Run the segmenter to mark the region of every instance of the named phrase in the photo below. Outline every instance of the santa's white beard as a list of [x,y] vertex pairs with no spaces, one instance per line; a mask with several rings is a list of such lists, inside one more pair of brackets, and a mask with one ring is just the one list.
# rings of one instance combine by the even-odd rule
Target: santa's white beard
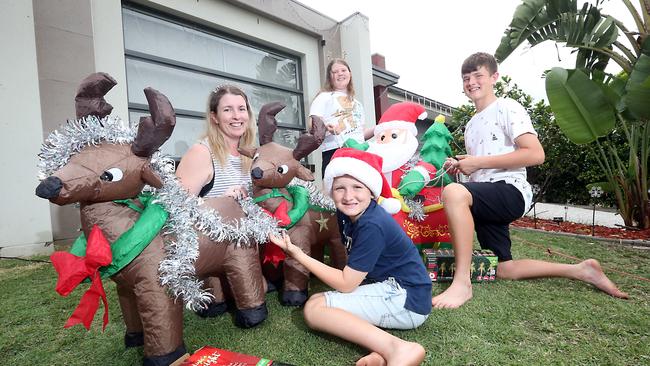
[[418,147],[418,142],[415,136],[409,134],[405,143],[398,143],[394,142],[385,144],[381,144],[370,140],[367,152],[373,153],[382,157],[383,161],[382,170],[383,173],[391,172],[405,164],[415,153]]

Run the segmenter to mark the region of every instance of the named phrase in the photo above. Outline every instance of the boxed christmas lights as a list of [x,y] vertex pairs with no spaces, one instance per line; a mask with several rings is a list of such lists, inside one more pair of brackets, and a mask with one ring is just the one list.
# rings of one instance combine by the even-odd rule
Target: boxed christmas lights
[[[450,249],[437,250],[435,249],[423,249],[422,254],[423,260],[432,281],[433,282],[447,282],[452,281],[455,271],[455,262],[454,251]],[[472,254],[472,261],[470,265],[470,276],[472,282],[481,282],[494,281],[496,277],[496,272],[498,260],[495,254],[489,250],[474,250]]]

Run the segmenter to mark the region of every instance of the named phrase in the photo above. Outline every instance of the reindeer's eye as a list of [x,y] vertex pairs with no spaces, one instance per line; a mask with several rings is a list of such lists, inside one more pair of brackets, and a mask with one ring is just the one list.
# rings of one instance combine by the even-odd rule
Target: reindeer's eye
[[255,160],[259,157],[259,153],[255,153],[252,159],[254,161]]
[[101,180],[109,182],[115,182],[120,181],[123,177],[123,172],[118,168],[111,168],[104,172],[100,177]]
[[394,139],[396,139],[398,137],[397,133],[392,133],[391,137]]
[[280,174],[285,174],[287,173],[289,169],[287,165],[282,165],[278,167],[277,170]]
[[383,141],[385,140],[386,136],[385,135],[381,135],[381,136],[380,140]]

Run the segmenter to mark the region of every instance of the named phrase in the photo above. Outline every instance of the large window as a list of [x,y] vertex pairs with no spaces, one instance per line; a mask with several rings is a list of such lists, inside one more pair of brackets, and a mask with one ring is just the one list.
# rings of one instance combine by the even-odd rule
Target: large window
[[177,158],[183,155],[189,146],[196,142],[205,128],[205,118],[208,94],[217,86],[227,83],[238,85],[248,96],[255,115],[261,106],[272,101],[281,101],[287,106],[277,117],[279,128],[274,137],[277,142],[289,147],[294,147],[300,132],[304,129],[303,94],[300,76],[300,65],[298,57],[285,54],[224,35],[188,23],[129,7],[123,7],[123,15],[126,67],[130,120],[135,121],[147,113],[147,103],[142,91],[147,85],[159,90],[169,98],[177,113],[177,123],[172,137],[162,147],[162,151]]

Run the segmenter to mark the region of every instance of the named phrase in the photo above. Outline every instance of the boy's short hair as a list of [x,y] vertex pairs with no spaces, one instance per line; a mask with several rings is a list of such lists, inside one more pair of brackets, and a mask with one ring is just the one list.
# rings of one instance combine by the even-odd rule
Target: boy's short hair
[[486,53],[482,52],[478,52],[473,54],[466,58],[462,65],[461,70],[461,75],[468,74],[477,70],[484,65],[491,75],[497,72],[498,68],[496,60],[493,55]]

